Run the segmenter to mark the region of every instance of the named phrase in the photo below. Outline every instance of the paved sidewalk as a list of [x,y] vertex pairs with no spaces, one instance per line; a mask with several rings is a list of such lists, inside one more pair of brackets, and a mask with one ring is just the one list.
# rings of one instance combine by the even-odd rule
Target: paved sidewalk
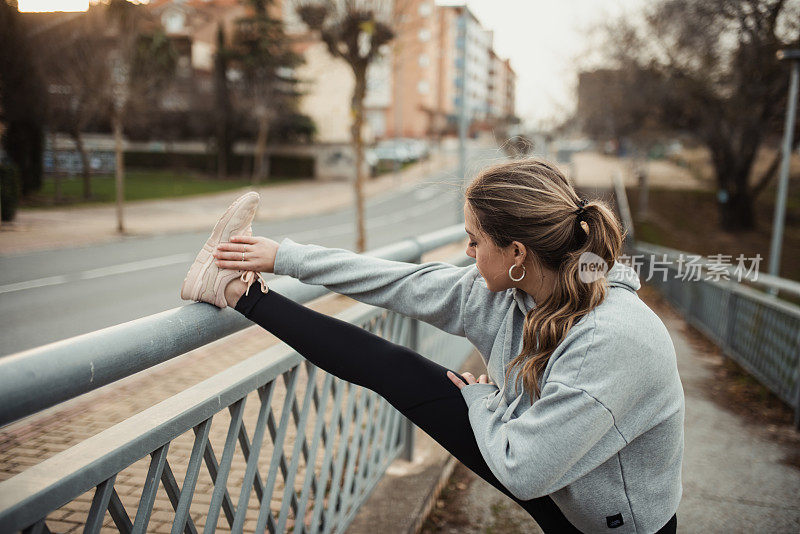
[[[116,232],[116,206],[111,205],[49,209],[20,210],[12,224],[4,223],[0,228],[0,255],[88,245],[119,240],[131,237],[210,229],[222,211],[239,196],[249,190],[257,190],[262,197],[255,221],[277,220],[326,212],[352,205],[354,195],[352,182],[303,180],[293,182],[255,188],[248,187],[215,194],[157,200],[129,201],[124,205],[125,236]],[[364,189],[367,198],[395,189],[413,186],[436,172],[456,167],[456,155],[445,152],[432,155],[430,159],[408,167],[396,175],[390,173],[367,181]]]
[[[662,300],[653,289],[645,285],[639,294],[659,316],[668,328],[676,350],[686,403],[685,428],[685,449],[682,472],[683,496],[677,514],[679,532],[714,533],[743,532],[800,533],[800,467],[797,461],[800,436],[788,423],[782,427],[754,424],[712,398],[710,384],[716,379],[714,370],[722,360],[718,350],[708,350],[709,343],[700,344],[681,315]],[[422,530],[423,534],[442,533],[475,534],[485,532],[500,532],[507,534],[539,532],[523,509],[459,463],[436,506],[430,519]]]
[[[629,160],[605,155],[595,152],[581,152],[573,155],[573,164],[561,164],[562,168],[569,173],[574,173],[573,180],[576,187],[584,189],[590,189],[594,188],[605,189],[613,188],[613,176],[619,173],[623,179],[624,184],[629,187],[638,185],[636,177],[633,175]],[[707,189],[707,185],[699,181],[685,168],[679,166],[667,160],[651,160],[646,163],[649,187],[685,190],[690,189]]]

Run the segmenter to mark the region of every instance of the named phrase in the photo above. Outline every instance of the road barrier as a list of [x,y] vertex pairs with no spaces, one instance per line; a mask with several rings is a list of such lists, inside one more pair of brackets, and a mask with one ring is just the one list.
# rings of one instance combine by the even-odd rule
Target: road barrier
[[[313,366],[285,344],[276,345],[31,467],[0,484],[0,532],[50,532],[79,517],[87,532],[99,532],[104,526],[124,532],[213,532],[217,527],[234,532],[343,532],[390,464],[398,455],[410,459],[413,453],[413,425],[376,393],[339,379]],[[0,423],[7,424],[158,364],[253,324],[235,311],[221,311],[204,303],[195,303],[0,359]],[[457,369],[473,349],[469,342],[402,315],[359,303],[337,317],[416,350],[450,368]],[[373,251],[371,255],[401,261],[419,261],[423,253],[466,238],[463,226],[459,225]],[[271,288],[300,303],[327,294],[327,290],[283,277],[270,282]],[[462,256],[453,263],[467,265],[472,259]],[[136,480],[136,468],[147,475]]]
[[[800,283],[749,269],[744,274],[738,265],[731,265],[716,259],[639,241],[633,240],[633,220],[629,209],[624,185],[620,176],[615,174],[613,183],[616,202],[624,227],[629,229],[625,242],[627,255],[633,259],[642,281],[654,285],[683,315],[687,321],[707,336],[730,357],[795,410],[794,421],[796,428],[800,429],[800,307],[790,302],[776,297],[779,292],[797,298],[800,294]],[[754,288],[763,288],[768,294]]]

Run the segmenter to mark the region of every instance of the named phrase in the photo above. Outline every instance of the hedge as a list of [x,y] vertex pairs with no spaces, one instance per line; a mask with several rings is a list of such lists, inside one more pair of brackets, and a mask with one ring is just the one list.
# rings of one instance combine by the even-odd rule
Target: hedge
[[[216,171],[216,154],[173,153],[163,152],[132,152],[125,152],[125,167],[133,169],[162,169],[193,170],[213,175]],[[309,178],[314,176],[314,158],[306,156],[294,156],[270,155],[270,177],[301,178]],[[228,173],[232,175],[240,175],[249,173],[253,162],[252,156],[245,156],[234,153],[228,162]]]

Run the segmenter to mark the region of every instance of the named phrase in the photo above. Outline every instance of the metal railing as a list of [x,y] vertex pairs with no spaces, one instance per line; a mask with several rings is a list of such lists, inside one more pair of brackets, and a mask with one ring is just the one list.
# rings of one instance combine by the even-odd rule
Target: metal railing
[[[343,532],[388,466],[400,454],[411,456],[413,425],[376,393],[343,381],[316,368],[284,344],[276,345],[0,483],[0,532],[45,532],[83,528],[86,533],[108,528],[126,532],[169,531],[173,533],[222,530],[237,532]],[[15,420],[178,355],[252,324],[235,312],[219,310],[197,303],[5,358],[0,363],[0,407],[4,423]],[[395,313],[359,303],[337,316],[393,341],[415,348],[438,362],[456,369],[473,349],[469,342]],[[425,252],[464,238],[463,227],[458,226],[374,251],[374,255],[404,261],[416,261]],[[288,297],[305,302],[327,291],[279,278],[269,285]],[[32,386],[46,399],[35,399],[26,391]],[[38,367],[48,360],[58,371]],[[465,264],[471,260],[462,256],[457,262]]]
[[692,254],[638,242],[630,247],[641,261],[640,277],[656,287],[683,315],[685,319],[715,342],[727,356],[733,359],[795,410],[795,423],[800,429],[800,307],[732,280],[720,277],[721,270],[706,271],[707,263],[698,264],[703,268],[691,274],[690,280],[685,280],[687,271],[679,272],[680,263],[674,260],[682,254],[684,258]]
[[[755,272],[737,272],[738,266],[728,265],[707,257],[635,240],[633,236],[633,223],[623,182],[618,174],[613,179],[616,200],[624,226],[629,230],[625,243],[628,254],[636,257],[634,263],[642,279],[653,285],[681,312],[687,321],[707,336],[730,357],[795,410],[794,421],[796,428],[800,429],[800,307],[770,294],[761,292],[739,281],[772,291],[800,297],[800,283],[790,280]],[[691,260],[691,273],[687,268],[687,259]]]

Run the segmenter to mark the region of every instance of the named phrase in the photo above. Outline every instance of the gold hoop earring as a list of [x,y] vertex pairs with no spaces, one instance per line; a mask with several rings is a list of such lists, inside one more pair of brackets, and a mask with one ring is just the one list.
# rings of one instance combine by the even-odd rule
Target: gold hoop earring
[[512,274],[512,272],[513,268],[517,266],[516,265],[512,265],[509,269],[508,273],[509,277],[512,281],[517,282],[521,281],[525,276],[526,274],[526,270],[525,265],[519,265],[521,266],[523,270],[522,275],[518,278],[514,278]]

